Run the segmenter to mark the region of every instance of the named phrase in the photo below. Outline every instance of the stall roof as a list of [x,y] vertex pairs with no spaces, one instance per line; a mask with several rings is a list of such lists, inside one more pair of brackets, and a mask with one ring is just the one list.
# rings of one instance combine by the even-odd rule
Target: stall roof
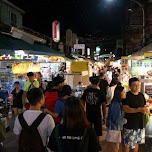
[[30,53],[33,53],[38,55],[42,55],[59,56],[64,56],[64,54],[59,52],[44,45],[39,44],[35,43],[32,45],[22,40],[15,38],[11,37],[13,36],[7,35],[0,33],[0,53],[7,53],[7,50],[12,53],[12,51],[17,50],[26,50]]
[[135,52],[137,53],[132,54],[132,56],[143,56],[145,54],[143,53],[151,52],[152,50],[152,43],[150,43],[150,44],[141,49],[142,50]]

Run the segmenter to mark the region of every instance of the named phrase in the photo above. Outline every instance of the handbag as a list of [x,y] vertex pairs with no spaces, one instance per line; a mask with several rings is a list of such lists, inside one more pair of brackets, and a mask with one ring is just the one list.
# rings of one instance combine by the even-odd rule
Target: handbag
[[[118,127],[118,130],[113,130],[111,129],[111,125],[112,123],[110,119],[110,129],[107,131],[106,138],[107,141],[113,143],[121,143],[121,138],[122,140],[121,135],[120,127]],[[122,111],[121,112],[122,114]]]
[[108,132],[107,130],[106,139],[108,142],[117,143],[121,143],[121,131],[117,130],[109,130]]

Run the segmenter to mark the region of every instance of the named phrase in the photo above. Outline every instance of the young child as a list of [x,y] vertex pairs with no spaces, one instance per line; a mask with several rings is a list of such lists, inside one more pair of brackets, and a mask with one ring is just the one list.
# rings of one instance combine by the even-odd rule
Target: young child
[[[21,141],[26,142],[26,144],[31,145],[29,144],[33,145],[31,146],[32,148],[34,147],[33,142],[35,141],[32,141],[32,143],[28,143],[29,140],[31,142],[31,139],[35,137],[32,136],[32,131],[31,133],[31,138],[29,133],[28,140],[26,135],[26,139],[22,139],[24,133],[23,133],[26,129],[27,128],[34,124],[35,121],[40,118],[41,120],[37,120],[40,121],[40,125],[39,123],[35,123],[35,124],[39,124],[37,128],[38,131],[42,141],[44,147],[46,147],[46,145],[48,137],[49,136],[51,135],[52,131],[55,126],[53,118],[49,114],[45,114],[44,118],[43,119],[39,117],[42,115],[42,111],[40,111],[41,106],[44,104],[44,96],[41,90],[42,89],[37,88],[33,88],[27,92],[27,98],[29,102],[30,106],[30,109],[26,111],[22,114],[21,114],[16,118],[14,126],[14,130],[13,130],[17,137],[17,140],[19,144],[19,148],[20,146]],[[27,124],[27,126],[26,127],[22,127],[23,125],[21,124]],[[20,119],[21,117],[22,115],[22,119]],[[34,139],[32,140],[36,140],[38,139]],[[25,146],[24,144],[21,146]],[[35,151],[36,150],[32,149],[33,150]],[[20,151],[22,150],[17,150]],[[25,123],[22,123],[23,122]]]

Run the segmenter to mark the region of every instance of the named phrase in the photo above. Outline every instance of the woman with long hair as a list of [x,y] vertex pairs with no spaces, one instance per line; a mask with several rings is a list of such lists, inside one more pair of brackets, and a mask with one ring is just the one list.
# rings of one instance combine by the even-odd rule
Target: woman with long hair
[[112,100],[114,95],[114,91],[119,82],[119,80],[117,78],[113,78],[109,86],[106,97],[107,97],[107,105],[111,105],[110,104]]
[[[115,89],[114,94],[114,96],[109,107],[109,109],[106,123],[107,133],[106,140],[107,138],[107,141],[112,145],[108,147],[112,149],[110,149],[110,152],[118,152],[119,150],[119,142],[115,138],[113,142],[111,138],[110,140],[109,137],[110,135],[112,139],[113,137],[111,136],[115,136],[116,131],[117,133],[120,132],[119,137],[118,137],[121,141],[121,130],[123,129],[123,125],[126,123],[126,119],[123,118],[122,110],[121,105],[121,101],[126,98],[126,93],[124,89],[125,88],[121,86],[117,86]],[[113,132],[114,130],[113,134],[110,134],[111,129]]]
[[65,102],[63,120],[63,124],[59,125],[56,126],[53,131],[50,138],[49,139],[48,148],[52,151],[61,152],[99,152],[99,147],[97,139],[95,132],[92,128],[89,127],[89,123],[85,115],[84,108],[81,102],[78,98],[74,97],[69,97]]

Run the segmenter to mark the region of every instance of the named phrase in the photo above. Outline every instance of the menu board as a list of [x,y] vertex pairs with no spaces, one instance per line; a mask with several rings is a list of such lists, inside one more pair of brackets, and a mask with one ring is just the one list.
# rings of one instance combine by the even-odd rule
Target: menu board
[[132,60],[132,74],[133,76],[144,75],[148,75],[148,74],[152,69],[152,60]]

